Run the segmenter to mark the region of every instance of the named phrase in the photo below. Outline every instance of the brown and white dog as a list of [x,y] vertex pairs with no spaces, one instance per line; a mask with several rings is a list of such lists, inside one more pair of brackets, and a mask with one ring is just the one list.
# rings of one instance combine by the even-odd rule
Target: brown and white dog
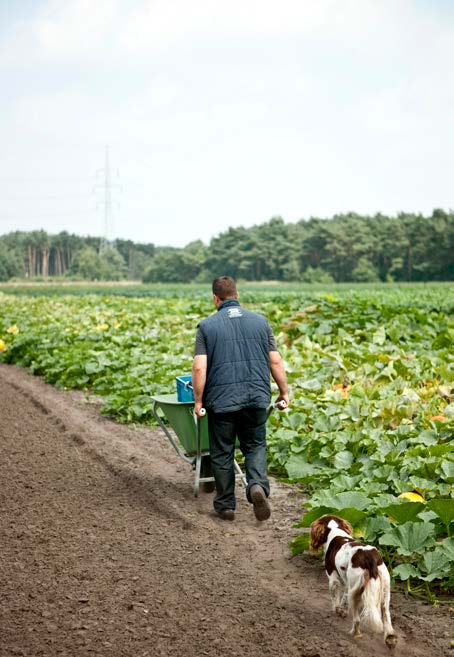
[[347,521],[332,515],[326,515],[314,521],[311,525],[311,547],[316,550],[323,546],[325,554],[325,567],[328,578],[333,610],[339,615],[345,617],[349,612],[352,616],[353,623],[350,633],[356,637],[361,636],[360,627],[384,634],[385,643],[391,650],[397,644],[397,637],[392,627],[389,608],[390,600],[390,576],[381,556],[376,547],[359,543],[352,538],[352,527]]

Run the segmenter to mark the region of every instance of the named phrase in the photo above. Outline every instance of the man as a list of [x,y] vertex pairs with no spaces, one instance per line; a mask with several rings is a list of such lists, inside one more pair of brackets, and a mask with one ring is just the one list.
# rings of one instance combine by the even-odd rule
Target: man
[[271,400],[270,373],[277,384],[280,392],[276,402],[282,402],[282,406],[289,404],[287,382],[282,360],[277,349],[275,339],[266,318],[240,306],[235,282],[231,277],[222,276],[214,280],[212,288],[216,313],[200,322],[197,333],[192,373],[192,382],[195,400],[195,412],[200,418],[202,407],[207,408],[211,463],[217,491],[214,500],[214,508],[220,517],[227,520],[233,520],[236,506],[235,494],[234,451],[237,437],[244,456],[247,482],[247,499],[253,506],[256,518],[261,521],[268,519],[271,511],[268,499],[270,488],[266,472],[266,430],[267,408]]

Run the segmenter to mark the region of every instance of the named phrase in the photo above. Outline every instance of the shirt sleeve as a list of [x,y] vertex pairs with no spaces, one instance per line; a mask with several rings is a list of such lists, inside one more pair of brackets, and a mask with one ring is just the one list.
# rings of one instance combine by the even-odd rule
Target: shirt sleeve
[[207,354],[207,350],[204,336],[200,328],[198,328],[196,335],[194,352],[194,356],[202,355],[206,355]]
[[275,337],[270,326],[268,324],[268,337],[269,351],[278,351],[277,345],[276,342]]

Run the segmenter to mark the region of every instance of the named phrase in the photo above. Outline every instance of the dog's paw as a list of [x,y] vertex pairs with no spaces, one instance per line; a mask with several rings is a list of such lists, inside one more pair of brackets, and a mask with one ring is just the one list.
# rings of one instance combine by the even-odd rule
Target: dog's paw
[[398,641],[398,636],[394,634],[390,634],[385,637],[385,643],[389,650],[393,650],[396,646]]
[[363,636],[359,628],[352,627],[349,633],[354,639],[359,638]]
[[342,618],[346,618],[348,614],[348,610],[341,606],[336,606],[335,611],[335,612],[338,616]]

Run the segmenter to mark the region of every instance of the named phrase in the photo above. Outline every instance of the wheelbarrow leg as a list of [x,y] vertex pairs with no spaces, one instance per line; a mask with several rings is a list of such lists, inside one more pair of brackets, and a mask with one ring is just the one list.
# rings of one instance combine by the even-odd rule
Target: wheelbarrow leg
[[235,458],[234,463],[234,469],[236,474],[235,477],[236,479],[240,479],[244,486],[247,487],[247,482],[246,478]]
[[198,497],[200,486],[201,471],[202,457],[200,453],[200,451],[199,450],[196,456],[195,469],[194,495],[196,497]]
[[214,479],[212,475],[210,458],[209,454],[202,452],[201,439],[201,422],[200,418],[195,416],[197,436],[197,449],[195,463],[195,473],[194,494],[197,498],[200,488],[200,483],[205,492],[212,492],[215,488]]

